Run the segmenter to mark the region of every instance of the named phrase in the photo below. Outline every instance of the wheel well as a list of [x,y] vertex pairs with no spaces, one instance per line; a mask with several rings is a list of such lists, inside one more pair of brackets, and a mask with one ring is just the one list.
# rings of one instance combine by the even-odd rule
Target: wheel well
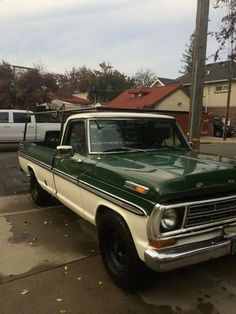
[[28,170],[29,174],[34,174],[34,172],[32,168],[28,166]]
[[34,171],[32,167],[28,166],[28,172],[30,176],[31,178],[32,176],[36,178]]
[[96,213],[95,222],[97,226],[99,222],[99,220],[105,212],[109,211],[113,210],[112,209],[104,205],[100,205],[97,210]]
[[105,213],[109,212],[113,212],[117,215],[120,216],[123,221],[124,221],[128,228],[129,230],[129,227],[127,223],[125,218],[120,213],[113,209],[109,207],[104,205],[100,205],[97,209],[96,213],[95,222],[97,227],[99,223],[99,221]]

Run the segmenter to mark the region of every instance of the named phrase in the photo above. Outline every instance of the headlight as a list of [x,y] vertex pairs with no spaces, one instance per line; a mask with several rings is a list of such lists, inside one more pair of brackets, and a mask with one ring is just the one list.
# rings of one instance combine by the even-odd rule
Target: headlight
[[175,229],[177,225],[178,221],[178,217],[177,213],[175,209],[168,209],[163,212],[161,219],[161,226],[164,230],[165,231],[170,231]]
[[181,228],[183,222],[185,210],[187,208],[183,207],[176,207],[169,206],[169,208],[165,208],[165,206],[159,205],[157,205],[153,211],[150,217],[148,222],[147,229],[149,239],[154,239],[161,238],[165,236],[165,233],[176,231]]

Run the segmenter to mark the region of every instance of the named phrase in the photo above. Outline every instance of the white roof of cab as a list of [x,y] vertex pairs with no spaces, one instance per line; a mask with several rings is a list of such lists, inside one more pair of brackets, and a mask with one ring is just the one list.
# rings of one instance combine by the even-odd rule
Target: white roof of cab
[[133,112],[85,112],[83,113],[75,114],[69,117],[68,120],[75,119],[84,118],[88,119],[99,118],[156,118],[171,119],[175,119],[175,118],[171,116],[158,114],[154,113],[147,113],[139,112],[141,113]]

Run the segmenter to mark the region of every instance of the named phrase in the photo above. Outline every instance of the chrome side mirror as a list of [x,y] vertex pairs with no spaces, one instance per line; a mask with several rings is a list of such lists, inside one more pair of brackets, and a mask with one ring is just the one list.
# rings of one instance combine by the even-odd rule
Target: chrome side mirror
[[66,145],[62,145],[64,146],[57,146],[56,151],[56,155],[60,157],[66,158],[71,157],[74,155],[74,151],[72,146]]

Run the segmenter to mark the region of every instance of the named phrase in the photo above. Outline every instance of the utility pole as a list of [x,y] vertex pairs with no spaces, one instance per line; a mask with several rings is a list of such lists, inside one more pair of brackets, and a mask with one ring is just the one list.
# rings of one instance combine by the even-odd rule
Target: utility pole
[[207,43],[208,18],[209,14],[209,0],[197,0],[197,4],[196,27],[194,37],[193,60],[192,82],[191,86],[190,103],[190,133],[189,138],[192,143],[193,150],[199,150],[200,146],[201,123],[202,113],[203,91],[204,86],[205,70],[206,49]]
[[229,111],[231,95],[232,84],[233,72],[233,63],[232,56],[229,61],[227,66],[229,67],[229,72],[228,70],[229,75],[228,92],[227,97],[227,101],[225,113],[225,118],[223,132],[223,140],[226,141],[227,137],[227,129],[229,117]]

